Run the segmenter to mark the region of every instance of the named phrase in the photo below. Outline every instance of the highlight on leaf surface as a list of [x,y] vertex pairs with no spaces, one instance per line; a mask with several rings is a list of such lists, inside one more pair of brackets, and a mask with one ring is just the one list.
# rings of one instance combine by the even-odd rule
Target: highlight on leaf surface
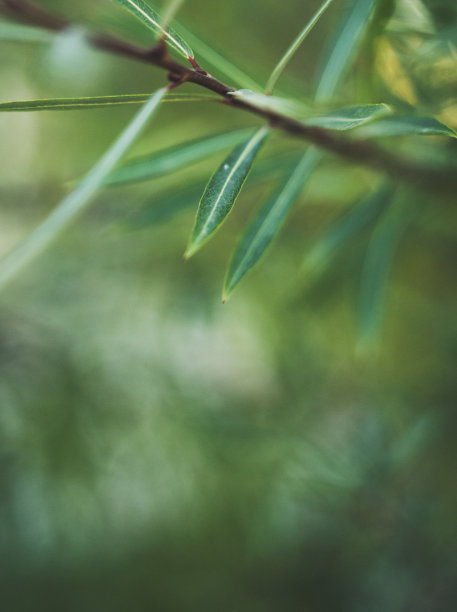
[[267,136],[270,131],[268,127],[263,127],[245,142],[237,146],[223,162],[216,171],[210,180],[200,201],[193,231],[185,256],[187,258],[194,254],[212,235],[220,226],[230,212],[251,168],[253,162]]
[[96,192],[102,184],[106,176],[110,173],[130,147],[140,135],[155,112],[167,90],[163,88],[153,94],[105,154],[74,190],[70,192],[50,214],[25,240],[0,262],[0,287],[6,283],[31,261],[79,214],[85,209]]
[[287,115],[294,118],[301,118],[309,116],[312,113],[310,107],[298,101],[280,97],[267,95],[255,92],[247,89],[242,89],[227,93],[232,97],[267,111],[272,111]]
[[391,108],[385,104],[378,104],[374,105],[368,105],[351,107],[335,111],[330,113],[309,118],[304,121],[305,125],[315,126],[327,129],[343,131],[350,130],[384,117],[392,112]]
[[356,133],[358,138],[370,138],[396,136],[415,135],[441,135],[456,138],[457,134],[454,130],[436,119],[432,117],[402,116],[392,116],[383,118],[365,127],[358,129]]
[[193,52],[189,45],[172,29],[162,27],[162,20],[159,14],[148,4],[142,0],[113,0],[118,4],[128,11],[142,22],[157,34],[164,37],[169,44],[185,58],[194,58]]
[[321,157],[319,152],[314,148],[310,148],[302,158],[292,173],[271,200],[266,203],[255,216],[242,236],[230,263],[224,285],[223,294],[223,301],[226,301],[236,286],[246,274],[260,259],[274,238],[278,233],[293,205]]

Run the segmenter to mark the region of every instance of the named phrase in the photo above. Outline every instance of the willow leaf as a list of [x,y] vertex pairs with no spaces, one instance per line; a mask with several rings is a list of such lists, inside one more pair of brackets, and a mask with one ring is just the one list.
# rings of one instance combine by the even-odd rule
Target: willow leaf
[[185,256],[189,257],[197,251],[212,235],[221,225],[231,210],[249,172],[254,160],[269,132],[269,128],[265,127],[259,130],[245,142],[237,146],[224,161],[216,171],[210,180],[200,201],[194,228]]
[[[118,95],[72,98],[62,98],[16,101],[0,103],[0,112],[50,111],[83,110],[89,110],[94,108],[116,106],[134,104],[145,104],[152,94],[148,93],[146,94]],[[169,93],[163,98],[163,102],[196,102],[215,101],[219,102],[219,98],[207,95],[183,94]]]
[[384,104],[377,104],[373,105],[368,105],[351,107],[335,111],[331,113],[310,118],[303,121],[308,125],[320,127],[327,129],[340,131],[353,129],[373,121],[381,117],[384,117],[391,112],[390,107]]
[[308,153],[304,156],[276,195],[264,206],[260,210],[254,218],[243,235],[236,249],[230,264],[224,285],[223,296],[223,301],[226,301],[236,286],[250,269],[257,263],[279,231],[289,212],[320,158],[320,154],[312,147]]
[[175,171],[220,152],[235,145],[247,136],[247,130],[238,130],[196,140],[149,155],[131,160],[113,172],[105,181],[105,185],[116,185],[147,180]]
[[113,0],[118,4],[127,10],[141,21],[152,30],[158,34],[165,37],[168,43],[177,51],[186,58],[194,58],[193,52],[189,45],[175,32],[169,28],[164,29],[161,24],[162,20],[158,13],[142,0]]
[[271,94],[277,81],[285,68],[295,53],[330,5],[333,0],[325,0],[325,1],[312,18],[306,25],[297,37],[293,42],[272,72],[266,87],[266,94]]
[[361,138],[369,138],[410,135],[442,135],[456,138],[457,134],[454,130],[434,118],[430,117],[402,116],[385,117],[368,126],[364,127],[357,131],[357,136]]
[[307,117],[311,112],[311,108],[302,103],[285,98],[257,93],[247,89],[232,91],[228,94],[236,99],[237,99],[267,111],[278,112],[291,117],[298,118]]
[[88,204],[106,177],[114,168],[132,144],[137,139],[156,110],[166,92],[166,88],[162,88],[153,94],[118,138],[105,154],[74,190],[70,192],[45,220],[17,247],[0,263],[0,286],[4,285],[41,252]]
[[54,34],[42,29],[9,22],[0,21],[0,41],[17,42],[44,43],[51,42],[54,38]]

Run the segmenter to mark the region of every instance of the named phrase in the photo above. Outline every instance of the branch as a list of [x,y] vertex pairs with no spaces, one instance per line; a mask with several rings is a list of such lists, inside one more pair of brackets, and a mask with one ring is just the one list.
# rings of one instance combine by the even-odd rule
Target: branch
[[[147,63],[167,71],[169,80],[176,82],[186,81],[208,89],[221,97],[224,104],[252,113],[268,121],[271,126],[303,139],[323,149],[333,153],[349,161],[358,163],[386,173],[394,179],[409,183],[417,188],[435,192],[455,194],[457,187],[457,172],[455,167],[436,167],[415,162],[391,154],[371,142],[351,140],[332,131],[322,128],[304,125],[298,121],[273,111],[269,111],[247,102],[234,98],[230,94],[234,89],[216,79],[200,68],[190,68],[173,59],[168,53],[167,47],[160,43],[151,49],[140,47],[112,36],[100,34],[88,34],[86,38],[91,45],[101,50]],[[27,0],[0,0],[0,10],[19,21],[56,32],[63,31],[72,24],[63,18],[55,15]]]

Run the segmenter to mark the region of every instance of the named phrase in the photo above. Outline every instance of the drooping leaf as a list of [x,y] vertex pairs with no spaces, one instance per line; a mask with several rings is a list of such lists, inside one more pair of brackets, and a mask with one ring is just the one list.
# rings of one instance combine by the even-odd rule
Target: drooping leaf
[[288,63],[303,42],[325,12],[332,2],[334,0],[326,0],[296,38],[273,70],[266,86],[266,94],[271,94],[275,86],[277,81]]
[[347,244],[359,233],[378,217],[383,210],[388,206],[395,191],[390,183],[385,183],[373,193],[363,198],[330,225],[307,254],[304,261],[304,271],[308,278],[316,276],[332,259]]
[[224,285],[223,296],[223,301],[226,301],[236,286],[250,269],[257,263],[281,228],[291,208],[318,162],[321,155],[312,147],[298,164],[293,172],[272,199],[260,209],[244,233],[235,251],[229,267]]
[[166,149],[160,152],[134,159],[115,170],[105,181],[104,185],[116,185],[147,180],[175,171],[232,147],[243,140],[247,135],[247,130],[238,130],[196,140]]
[[351,107],[331,112],[331,113],[308,118],[303,122],[308,125],[320,127],[331,130],[338,130],[340,131],[353,129],[373,121],[381,117],[384,117],[392,112],[389,106],[385,104],[376,104],[374,105],[368,105]]
[[74,190],[70,192],[50,214],[25,240],[0,262],[0,286],[4,285],[32,260],[89,204],[91,199],[106,177],[110,173],[133,143],[137,139],[156,110],[166,92],[166,88],[162,88],[153,94],[105,154]]
[[153,9],[143,0],[113,0],[118,4],[127,10],[157,34],[164,36],[169,44],[182,55],[187,58],[193,58],[194,56],[192,49],[175,31],[169,28],[164,29],[162,26],[162,20],[158,13]]
[[317,104],[328,102],[343,78],[357,50],[375,7],[377,0],[352,0],[347,14],[343,19],[340,27],[330,45],[328,54],[324,61],[316,89],[315,100]]
[[229,92],[229,95],[237,99],[267,111],[277,112],[291,117],[298,118],[307,117],[311,112],[310,107],[300,102],[280,97],[267,95],[254,92],[246,89],[238,90],[237,91]]
[[194,228],[185,256],[189,257],[201,247],[221,225],[231,210],[249,172],[254,160],[269,132],[269,128],[263,127],[245,142],[237,146],[224,161],[216,171],[210,180],[200,201]]
[[356,135],[360,138],[369,138],[410,135],[442,135],[457,138],[457,133],[449,127],[434,118],[430,117],[402,116],[393,116],[384,118],[358,130]]
[[[145,94],[118,95],[72,98],[60,98],[17,101],[0,103],[0,112],[50,111],[80,110],[88,110],[101,107],[110,107],[133,104],[143,104],[149,99],[151,94]],[[163,102],[203,102],[220,101],[220,99],[213,96],[206,95],[186,94],[169,93],[163,98]]]
[[17,42],[44,43],[51,42],[55,36],[53,33],[39,28],[22,25],[11,22],[0,21],[0,41]]

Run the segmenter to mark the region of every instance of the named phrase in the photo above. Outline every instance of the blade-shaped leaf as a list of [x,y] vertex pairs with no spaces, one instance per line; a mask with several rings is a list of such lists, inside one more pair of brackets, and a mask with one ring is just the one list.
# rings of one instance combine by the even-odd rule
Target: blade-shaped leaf
[[257,93],[247,89],[237,90],[238,91],[229,92],[229,95],[237,99],[253,105],[264,110],[269,111],[278,112],[291,117],[301,118],[306,117],[311,114],[311,109],[303,103],[285,98]]
[[368,105],[351,107],[331,112],[331,113],[310,118],[303,121],[308,125],[320,127],[332,130],[348,130],[356,128],[391,113],[390,107],[385,104],[377,104],[375,105]]
[[279,231],[296,199],[299,195],[304,185],[321,157],[317,149],[311,148],[300,161],[293,172],[279,191],[266,205],[262,207],[249,225],[242,237],[236,249],[230,264],[224,285],[223,296],[223,301],[226,301],[236,286],[250,269],[256,264]]
[[113,0],[118,4],[127,10],[141,21],[152,30],[158,34],[164,36],[169,44],[182,55],[187,58],[194,58],[193,52],[189,45],[175,32],[171,28],[163,29],[161,24],[162,20],[158,13],[142,0]]
[[47,43],[52,41],[55,36],[53,33],[42,29],[8,22],[0,21],[0,41],[17,42]]
[[332,2],[334,0],[325,0],[322,5],[293,42],[272,72],[266,87],[266,93],[269,94],[272,92],[277,81],[288,63],[303,42],[325,12]]
[[247,130],[238,130],[185,143],[156,153],[131,160],[113,172],[105,181],[104,185],[116,185],[147,180],[175,171],[232,147],[241,142],[247,135]]
[[216,171],[210,180],[200,201],[194,228],[185,256],[189,257],[199,249],[221,225],[231,210],[247,176],[254,160],[269,132],[269,128],[265,127],[259,130],[246,142],[237,146]]
[[332,259],[340,250],[375,219],[379,216],[382,211],[388,206],[392,198],[394,190],[390,183],[385,183],[373,193],[361,199],[346,212],[331,224],[305,257],[304,266],[305,273],[308,277],[315,277]]
[[357,136],[361,138],[369,138],[410,135],[442,135],[457,138],[456,132],[436,119],[431,117],[401,116],[394,116],[381,119],[368,126],[364,127],[357,131]]
[[[132,94],[130,95],[121,95],[69,98],[40,99],[34,100],[16,101],[0,103],[0,112],[13,112],[65,110],[88,110],[100,107],[109,107],[132,104],[143,104],[150,98],[150,94]],[[206,95],[186,94],[169,93],[163,98],[163,102],[195,102],[220,101],[220,99],[213,96]]]
[[166,88],[163,88],[154,93],[106,153],[75,189],[71,191],[44,221],[27,237],[25,241],[10,253],[0,264],[0,286],[2,286],[33,259],[88,205],[91,199],[106,177],[113,169],[128,149],[139,136],[154,113],[166,92]]

